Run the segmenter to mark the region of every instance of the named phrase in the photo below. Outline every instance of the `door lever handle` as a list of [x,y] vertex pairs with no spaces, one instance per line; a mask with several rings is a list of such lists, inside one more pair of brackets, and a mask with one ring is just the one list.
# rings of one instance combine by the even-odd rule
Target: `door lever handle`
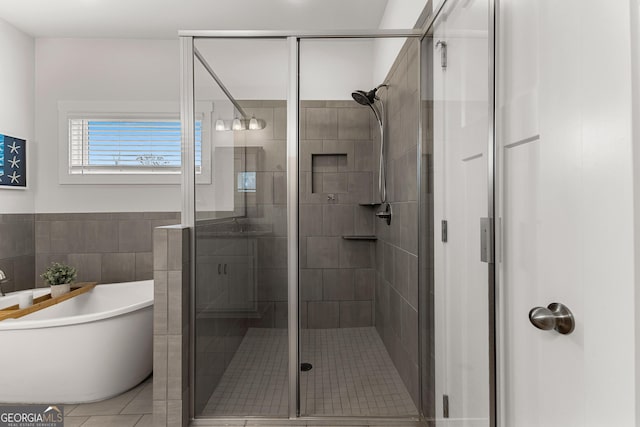
[[552,303],[545,307],[534,307],[529,313],[529,319],[533,326],[542,330],[555,330],[561,334],[571,334],[575,328],[575,320],[571,311],[564,305],[560,303]]

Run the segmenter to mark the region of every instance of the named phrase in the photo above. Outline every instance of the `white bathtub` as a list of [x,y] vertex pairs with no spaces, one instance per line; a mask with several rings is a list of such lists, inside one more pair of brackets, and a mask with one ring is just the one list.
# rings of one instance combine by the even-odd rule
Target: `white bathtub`
[[[149,375],[152,369],[153,311],[153,280],[135,282],[99,285],[89,292],[18,319],[8,319],[0,322],[0,403],[76,403],[102,400],[119,394],[133,387]],[[0,308],[17,303],[17,292],[0,297]],[[37,289],[35,297],[48,291]]]

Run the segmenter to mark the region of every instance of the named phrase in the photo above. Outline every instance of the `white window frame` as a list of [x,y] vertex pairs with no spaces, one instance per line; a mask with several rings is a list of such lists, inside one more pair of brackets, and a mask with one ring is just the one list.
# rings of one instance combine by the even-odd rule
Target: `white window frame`
[[[58,173],[60,184],[84,184],[88,185],[103,184],[134,184],[156,185],[160,184],[181,185],[181,174],[174,171],[145,173],[137,172],[120,172],[106,171],[102,173],[79,174],[70,172],[70,152],[69,119],[165,119],[173,119],[180,121],[179,104],[171,102],[102,102],[80,101],[59,101],[58,106],[58,126],[59,130]],[[199,102],[196,106],[196,117],[202,120],[202,134],[201,173],[196,174],[196,184],[211,184],[211,156],[213,102]]]

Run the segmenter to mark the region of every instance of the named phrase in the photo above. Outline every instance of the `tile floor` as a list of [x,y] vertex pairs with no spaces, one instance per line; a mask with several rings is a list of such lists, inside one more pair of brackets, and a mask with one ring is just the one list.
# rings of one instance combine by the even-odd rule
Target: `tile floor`
[[307,372],[301,372],[301,414],[310,416],[402,417],[417,416],[418,412],[375,327],[363,328],[311,329],[303,330],[301,341],[301,361],[313,364],[313,369]]
[[[345,328],[303,330],[301,345],[302,361],[312,363],[312,371],[301,372],[301,408],[303,416],[361,416],[366,418],[379,416],[396,417],[417,416],[417,411],[374,328]],[[287,416],[287,332],[282,329],[250,329],[205,409],[204,415],[248,416],[257,415],[271,417]],[[153,426],[152,411],[152,377],[133,389],[111,399],[99,402],[65,406],[65,427],[138,427]],[[338,423],[325,422],[295,423],[274,421],[238,420],[225,424],[234,426],[339,427]],[[421,424],[407,419],[396,424],[404,427]],[[374,425],[388,427],[395,425],[382,422]],[[350,424],[350,427],[368,427],[364,424]]]
[[152,377],[150,377],[136,387],[120,395],[110,399],[98,402],[73,405],[65,405],[65,427],[153,427],[152,410]]
[[[313,364],[313,370],[301,373],[301,415],[306,416],[321,416],[402,417],[417,416],[417,411],[375,328],[306,329],[302,331],[301,345],[302,361]],[[251,328],[247,333],[226,371],[203,412],[203,416],[287,416],[287,331],[283,329],[265,329]]]

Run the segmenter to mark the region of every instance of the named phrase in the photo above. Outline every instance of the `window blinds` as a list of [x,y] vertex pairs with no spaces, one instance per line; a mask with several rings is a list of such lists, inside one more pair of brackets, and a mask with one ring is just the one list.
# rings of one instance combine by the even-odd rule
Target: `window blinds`
[[[69,171],[73,174],[95,173],[100,174],[135,173],[151,174],[156,173],[180,173],[181,165],[181,124],[179,120],[121,119],[92,119],[74,118],[69,120]],[[197,120],[195,126],[196,172],[201,173],[202,120]]]

